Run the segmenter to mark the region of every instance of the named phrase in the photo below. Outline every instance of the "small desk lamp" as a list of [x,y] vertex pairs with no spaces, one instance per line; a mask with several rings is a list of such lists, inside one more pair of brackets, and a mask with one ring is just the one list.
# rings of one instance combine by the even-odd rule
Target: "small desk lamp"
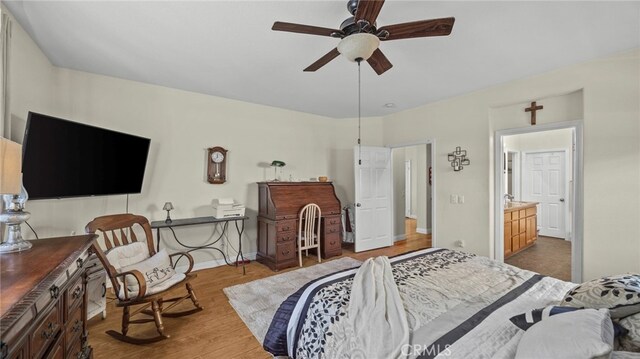
[[0,215],[0,223],[6,224],[8,228],[6,240],[0,244],[0,253],[4,253],[17,252],[30,249],[33,245],[22,238],[20,224],[29,219],[30,213],[22,210],[26,201],[28,196],[21,182],[21,150],[22,146],[5,138],[0,138],[0,191],[4,204],[4,208]]
[[271,164],[271,167],[274,167],[274,180],[272,181],[280,181],[278,174],[277,175],[278,168],[281,168],[285,166],[286,165],[285,162],[277,160],[273,160]]
[[165,223],[171,223],[172,221],[172,219],[170,217],[170,211],[174,208],[171,202],[166,202],[164,205],[163,210],[167,211],[167,218],[165,219]]

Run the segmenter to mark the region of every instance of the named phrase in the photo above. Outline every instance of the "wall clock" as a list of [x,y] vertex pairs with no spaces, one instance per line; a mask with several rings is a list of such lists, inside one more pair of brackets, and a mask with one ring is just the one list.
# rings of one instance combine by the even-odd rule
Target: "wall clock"
[[217,147],[208,148],[207,165],[208,163],[207,172],[207,179],[209,183],[216,184],[221,184],[226,182],[227,174],[227,150],[221,147],[217,146]]

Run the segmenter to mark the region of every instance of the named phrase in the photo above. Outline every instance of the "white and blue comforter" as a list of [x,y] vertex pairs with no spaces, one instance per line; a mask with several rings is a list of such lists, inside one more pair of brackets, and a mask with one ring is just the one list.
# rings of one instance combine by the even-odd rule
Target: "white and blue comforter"
[[[573,284],[526,271],[479,256],[445,249],[426,249],[390,258],[393,275],[404,306],[410,333],[410,339],[404,354],[410,358],[506,358],[513,357],[521,332],[508,319],[527,310],[558,303],[564,294]],[[276,356],[288,356],[292,358],[324,358],[328,343],[336,343],[335,335],[340,335],[338,323],[346,318],[350,303],[351,286],[358,267],[328,275],[308,283],[284,301],[276,313],[263,343],[264,349]]]

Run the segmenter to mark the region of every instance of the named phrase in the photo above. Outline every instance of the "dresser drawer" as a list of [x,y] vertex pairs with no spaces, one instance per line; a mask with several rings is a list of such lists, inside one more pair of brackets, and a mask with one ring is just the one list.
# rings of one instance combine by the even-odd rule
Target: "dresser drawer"
[[46,357],[46,359],[65,359],[64,356],[64,341],[61,335],[58,340],[51,349]]
[[340,226],[341,222],[341,220],[340,216],[333,216],[331,217],[326,217],[324,221],[325,226],[336,225]]
[[339,225],[325,225],[324,230],[324,235],[327,236],[333,234],[340,234],[341,230],[341,226]]
[[66,352],[67,354],[66,358],[69,359],[75,359],[82,358],[82,354],[81,353],[83,352],[82,345],[82,341],[78,336],[78,338],[67,344],[69,345]]
[[289,242],[285,242],[277,244],[276,255],[276,261],[283,261],[293,259],[295,259],[297,255],[296,248],[296,241],[291,241]]
[[297,237],[297,232],[295,231],[290,231],[286,232],[277,232],[276,237],[277,235],[277,242],[282,242],[295,241]]
[[327,252],[332,252],[336,251],[341,250],[341,240],[339,235],[337,234],[329,234],[331,235],[326,235],[326,236],[323,242],[325,246],[324,251]]
[[72,312],[76,308],[81,305],[84,293],[83,279],[81,275],[66,291],[66,310],[65,314],[68,319],[68,314]]
[[57,301],[47,314],[43,315],[44,319],[31,334],[31,338],[30,347],[31,357],[41,357],[43,353],[56,338],[61,330],[61,326],[60,309],[61,301]]
[[279,232],[295,231],[296,229],[296,220],[286,220],[282,221],[278,221],[276,225],[276,231]]
[[66,324],[65,337],[66,342],[69,347],[74,341],[78,341],[83,331],[84,325],[82,318],[82,312],[81,308],[76,308],[74,312],[70,315],[68,320]]

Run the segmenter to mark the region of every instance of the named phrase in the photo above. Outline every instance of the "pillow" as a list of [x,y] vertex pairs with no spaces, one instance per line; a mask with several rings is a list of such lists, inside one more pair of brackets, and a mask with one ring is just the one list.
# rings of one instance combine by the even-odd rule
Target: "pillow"
[[514,325],[523,330],[527,330],[528,329],[535,324],[554,315],[573,311],[580,310],[580,308],[569,307],[553,306],[549,306],[547,307],[538,309],[534,309],[513,317],[509,319]]
[[[534,309],[519,315],[515,316],[509,319],[514,325],[523,330],[527,330],[533,325],[554,315],[566,313],[584,309],[571,307],[553,306],[549,306],[547,307],[538,309]],[[626,335],[629,331],[618,323],[613,322],[614,332],[614,337],[617,338]],[[640,325],[640,317],[639,319],[639,327]]]
[[[142,261],[119,269],[118,273],[128,272],[126,271],[136,270],[140,271],[144,278],[148,288],[155,286],[168,280],[175,274],[175,270],[173,268],[169,257],[165,249],[163,249],[150,258]],[[126,284],[129,291],[138,291],[138,283],[134,276],[129,275],[125,277]]]
[[640,313],[620,319],[619,323],[621,326],[628,330],[628,334],[620,338],[620,345],[623,350],[634,352],[640,352]]
[[640,312],[640,275],[636,274],[628,274],[601,278],[583,283],[570,290],[565,296],[561,303],[562,306],[569,306],[581,308],[592,308],[596,309],[605,308],[610,309],[611,318],[622,318]]
[[108,261],[117,271],[123,267],[138,263],[150,257],[150,255],[147,243],[138,241],[130,244],[115,247],[105,252]]
[[613,349],[614,335],[613,326],[608,309],[585,309],[552,316],[535,324],[523,334],[517,348],[516,359],[567,359],[608,358]]

